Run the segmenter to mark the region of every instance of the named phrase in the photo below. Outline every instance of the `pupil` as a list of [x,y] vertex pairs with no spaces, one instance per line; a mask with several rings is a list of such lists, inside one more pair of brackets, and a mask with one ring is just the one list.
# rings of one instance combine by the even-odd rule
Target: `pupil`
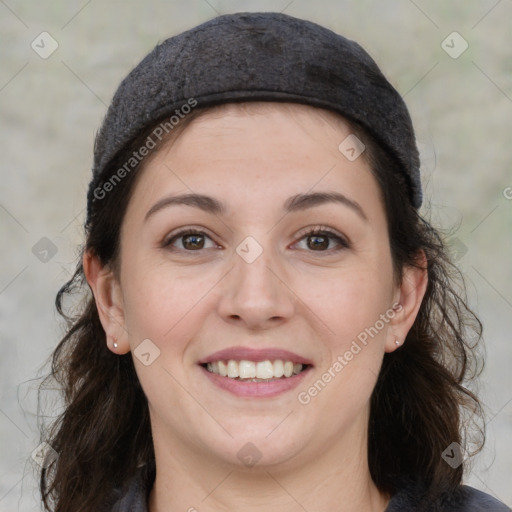
[[193,249],[196,248],[202,248],[204,244],[204,238],[200,235],[187,235],[184,239],[184,247]]
[[327,249],[328,247],[329,241],[327,237],[325,236],[321,236],[315,235],[317,236],[312,236],[308,239],[313,242],[309,244],[310,248],[315,249]]

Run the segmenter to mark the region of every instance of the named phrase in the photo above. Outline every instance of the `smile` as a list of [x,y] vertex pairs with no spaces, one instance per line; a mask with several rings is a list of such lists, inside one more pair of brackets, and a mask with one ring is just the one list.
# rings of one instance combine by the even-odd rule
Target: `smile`
[[225,361],[220,360],[206,363],[203,366],[210,372],[221,376],[240,381],[261,382],[265,382],[276,379],[289,378],[302,372],[307,365],[290,361],[284,361],[280,359],[274,360],[257,361],[243,360],[238,361],[232,359]]
[[275,347],[257,348],[238,346],[234,346],[213,353],[198,361],[198,365],[206,378],[217,388],[243,398],[270,398],[287,392],[298,386],[313,367],[312,360],[291,351]]

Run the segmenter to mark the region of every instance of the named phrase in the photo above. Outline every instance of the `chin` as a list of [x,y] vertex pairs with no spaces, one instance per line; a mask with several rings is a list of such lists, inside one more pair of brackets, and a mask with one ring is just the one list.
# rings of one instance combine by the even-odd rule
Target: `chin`
[[255,431],[253,427],[250,433],[230,431],[234,438],[224,439],[222,446],[223,450],[219,452],[219,445],[212,447],[212,451],[217,452],[219,457],[224,458],[227,463],[234,465],[241,469],[254,470],[274,467],[285,464],[296,457],[301,452],[301,446],[306,445],[306,441],[304,438],[303,442],[292,434],[289,429],[283,429],[283,432],[278,434],[276,429],[273,433],[276,423],[271,429],[266,428]]

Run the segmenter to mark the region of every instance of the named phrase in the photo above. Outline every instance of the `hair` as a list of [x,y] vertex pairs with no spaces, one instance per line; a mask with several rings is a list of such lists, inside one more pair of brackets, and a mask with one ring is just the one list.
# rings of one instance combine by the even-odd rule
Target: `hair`
[[[380,491],[394,494],[405,478],[421,483],[430,496],[453,491],[462,483],[463,465],[453,468],[442,459],[442,452],[454,442],[466,447],[470,438],[477,437],[475,453],[481,449],[484,439],[483,414],[479,399],[465,386],[477,377],[483,366],[477,350],[482,332],[481,322],[468,307],[463,277],[451,260],[443,236],[411,204],[405,178],[397,162],[375,137],[356,123],[344,119],[367,147],[363,154],[378,184],[387,218],[388,232],[395,276],[399,283],[405,265],[420,266],[418,254],[423,251],[427,260],[428,285],[416,319],[401,349],[385,354],[379,376],[371,397],[368,437],[368,462],[372,478]],[[155,459],[147,400],[136,375],[131,354],[115,355],[108,348],[94,299],[87,285],[80,256],[74,275],[59,289],[55,306],[67,323],[67,331],[53,353],[50,373],[41,385],[40,394],[55,381],[63,393],[64,411],[50,427],[42,426],[42,437],[59,455],[40,475],[40,490],[45,510],[55,512],[108,510],[123,488],[138,471],[148,483],[154,476]],[[101,200],[94,203],[85,230],[85,243],[80,252],[91,251],[105,266],[119,264],[120,230],[125,212],[137,180],[150,156],[134,169]],[[147,139],[155,123],[117,155],[104,174],[105,183]],[[223,110],[225,104],[211,108],[198,108],[181,121],[153,151],[151,156],[175,139],[194,120],[208,112]],[[77,295],[81,299],[74,308],[64,306],[64,301]],[[256,103],[256,109],[272,108],[272,104]],[[332,112],[315,109],[321,115],[332,118]],[[240,103],[246,110],[250,103]]]

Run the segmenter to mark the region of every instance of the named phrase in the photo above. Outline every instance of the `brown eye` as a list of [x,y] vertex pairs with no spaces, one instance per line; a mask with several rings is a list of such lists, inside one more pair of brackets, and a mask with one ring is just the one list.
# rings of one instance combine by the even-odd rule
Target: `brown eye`
[[175,251],[198,252],[204,249],[206,249],[218,247],[208,235],[202,231],[189,229],[177,233],[163,242],[162,247],[163,247],[169,250]]
[[301,233],[302,237],[296,245],[300,248],[311,252],[312,251],[319,253],[329,253],[329,254],[349,248],[350,246],[349,242],[340,234],[332,231],[328,228],[316,228],[307,230]]
[[189,250],[202,249],[204,246],[204,235],[193,234],[187,235],[182,237],[182,244],[184,248]]
[[308,248],[315,250],[323,250],[328,249],[329,245],[329,236],[323,235],[312,235],[307,238],[308,242],[307,243]]

